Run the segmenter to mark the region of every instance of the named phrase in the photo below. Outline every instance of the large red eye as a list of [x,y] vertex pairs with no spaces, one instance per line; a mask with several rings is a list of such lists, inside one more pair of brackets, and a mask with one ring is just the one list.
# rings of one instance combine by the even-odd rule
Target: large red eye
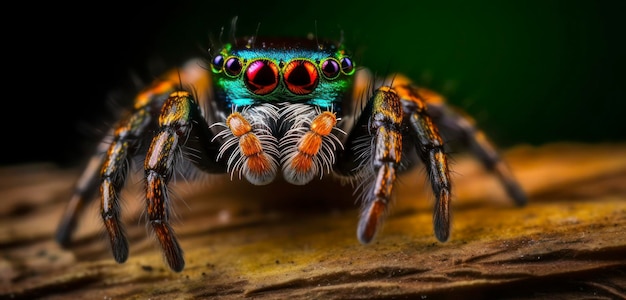
[[278,86],[278,68],[272,61],[266,60],[257,60],[251,63],[250,63],[245,72],[245,83],[248,89],[253,93],[259,95],[264,95],[273,91]]
[[295,94],[302,95],[311,93],[317,86],[319,79],[319,74],[314,64],[305,60],[295,60],[286,65],[284,73],[284,81],[288,89]]

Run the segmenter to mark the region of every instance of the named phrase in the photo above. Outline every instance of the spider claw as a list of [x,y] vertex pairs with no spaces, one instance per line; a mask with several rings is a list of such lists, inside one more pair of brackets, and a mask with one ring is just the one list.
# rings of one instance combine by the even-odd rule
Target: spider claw
[[86,196],[84,191],[77,191],[72,197],[65,210],[62,218],[57,228],[55,236],[56,241],[64,248],[69,246],[71,241],[71,237],[75,230],[78,218],[88,200]]
[[433,218],[434,229],[436,238],[440,241],[444,242],[448,240],[450,233],[450,213],[449,209],[450,197],[450,191],[446,189],[442,189],[439,194],[439,196],[435,204],[435,208]]
[[527,205],[528,200],[527,196],[518,182],[512,178],[501,178],[503,184],[506,191],[509,196],[515,203],[519,207]]
[[509,195],[514,201],[516,205],[521,207],[526,205],[528,201],[526,193],[524,192],[517,182],[507,182],[505,185],[506,190]]
[[501,160],[494,165],[493,170],[494,172],[500,180],[510,198],[514,201],[517,206],[522,206],[526,205],[527,201],[527,196],[518,182],[515,178],[512,172],[508,166],[505,162]]
[[71,237],[71,233],[75,230],[76,220],[74,219],[63,218],[61,222],[58,226],[55,236],[56,241],[61,247],[65,248],[70,245]]
[[172,228],[168,224],[157,221],[152,221],[152,226],[161,245],[166,259],[169,266],[173,271],[178,272],[182,271],[184,269],[185,263],[182,250],[175,236]]
[[105,222],[105,226],[109,235],[112,253],[117,263],[124,263],[128,259],[129,253],[129,245],[120,223],[115,219],[108,216],[104,218]]
[[359,240],[362,244],[367,244],[371,242],[375,236],[380,226],[378,225],[382,224],[383,218],[385,214],[386,208],[386,202],[381,199],[376,199],[368,205],[367,209],[365,210],[360,219],[357,230],[357,236]]
[[117,238],[114,243],[112,240],[112,247],[114,259],[119,263],[123,263],[128,259],[129,253],[129,248],[128,241],[124,238]]

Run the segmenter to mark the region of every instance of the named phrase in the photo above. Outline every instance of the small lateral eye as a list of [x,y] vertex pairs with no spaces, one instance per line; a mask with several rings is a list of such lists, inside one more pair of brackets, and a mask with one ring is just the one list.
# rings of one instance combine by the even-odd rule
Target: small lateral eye
[[322,62],[321,67],[322,72],[326,78],[330,79],[334,79],[335,78],[339,75],[340,71],[340,66],[338,61],[334,59],[327,59]]
[[226,60],[224,64],[224,70],[228,75],[232,76],[236,76],[240,74],[242,70],[242,64],[240,59],[235,57],[231,57]]
[[217,73],[221,72],[224,65],[224,57],[221,55],[216,55],[211,61],[212,69],[213,67],[213,72]]
[[349,75],[354,71],[354,65],[351,59],[347,57],[345,57],[341,59],[341,71],[346,74]]
[[319,75],[316,66],[312,62],[304,60],[294,60],[287,64],[284,70],[284,81],[288,90],[297,95],[304,95],[313,92],[317,86],[319,79]]
[[244,81],[248,89],[253,93],[259,95],[264,95],[273,91],[278,86],[278,68],[274,62],[267,60],[256,60],[249,64],[244,75]]

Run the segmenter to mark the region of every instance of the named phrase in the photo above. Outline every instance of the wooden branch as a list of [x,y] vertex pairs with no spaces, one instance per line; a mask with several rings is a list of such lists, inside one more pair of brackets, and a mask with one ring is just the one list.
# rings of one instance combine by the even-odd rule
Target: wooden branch
[[175,186],[177,220],[174,224],[188,264],[182,273],[173,273],[165,265],[159,248],[146,231],[142,216],[141,179],[132,178],[124,195],[124,218],[131,245],[129,261],[121,265],[114,262],[103,234],[96,200],[82,218],[71,249],[62,249],[53,241],[53,234],[80,170],[62,169],[44,164],[0,168],[0,298],[94,299],[251,298],[260,299],[340,299],[461,297],[475,299],[586,298],[605,299],[626,298],[626,144],[555,144],[541,147],[518,147],[506,152],[506,157],[530,197],[529,205],[518,209],[507,198],[497,181],[472,158],[461,155],[454,159],[455,198],[451,239],[445,243],[436,242],[432,227],[432,199],[422,169],[400,176],[396,202],[382,231],[371,245],[360,245],[355,234],[358,213],[351,187],[324,180],[302,187],[279,184],[257,187],[221,176],[210,177],[201,184],[179,184]]

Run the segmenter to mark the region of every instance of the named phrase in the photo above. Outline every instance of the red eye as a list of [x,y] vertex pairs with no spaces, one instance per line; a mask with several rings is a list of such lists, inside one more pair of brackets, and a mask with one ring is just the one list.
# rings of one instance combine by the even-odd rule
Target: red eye
[[224,69],[227,74],[231,76],[236,76],[240,74],[242,69],[242,65],[241,61],[237,58],[232,57],[228,59],[227,59],[225,63],[224,64]]
[[273,91],[278,86],[278,68],[272,61],[266,60],[257,60],[251,63],[250,63],[245,72],[245,83],[248,89],[253,93],[259,95],[264,95]]
[[321,65],[321,69],[323,73],[326,78],[333,79],[339,75],[340,71],[340,67],[339,62],[333,59],[328,59],[324,61],[323,61]]
[[285,67],[284,76],[284,80],[287,88],[295,94],[302,95],[311,93],[317,86],[319,78],[318,72],[314,64],[308,61],[302,60],[294,60]]

